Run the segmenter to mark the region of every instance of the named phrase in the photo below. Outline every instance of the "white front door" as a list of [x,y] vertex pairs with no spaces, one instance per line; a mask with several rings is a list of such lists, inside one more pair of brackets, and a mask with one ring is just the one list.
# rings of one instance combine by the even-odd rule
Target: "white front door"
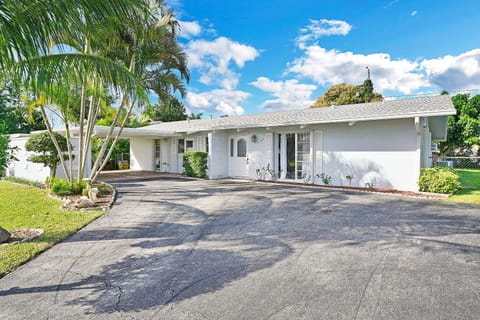
[[183,156],[185,149],[185,139],[177,139],[177,173],[180,173],[180,175],[183,171]]
[[249,160],[248,156],[247,149],[248,136],[231,136],[229,140],[229,175],[232,177],[241,177],[243,178],[248,177],[248,164]]

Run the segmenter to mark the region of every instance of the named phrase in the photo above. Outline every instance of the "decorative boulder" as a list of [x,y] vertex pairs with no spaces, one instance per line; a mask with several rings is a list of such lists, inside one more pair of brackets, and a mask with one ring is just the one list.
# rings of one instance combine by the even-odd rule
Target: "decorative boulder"
[[1,227],[0,228],[0,243],[6,242],[10,237],[10,233],[6,230]]
[[89,208],[94,206],[94,202],[87,197],[86,196],[82,196],[76,201],[75,206],[75,207],[80,209],[85,208]]
[[98,188],[91,188],[93,189],[89,190],[88,195],[90,200],[94,203],[96,203],[98,200],[97,196],[99,192]]

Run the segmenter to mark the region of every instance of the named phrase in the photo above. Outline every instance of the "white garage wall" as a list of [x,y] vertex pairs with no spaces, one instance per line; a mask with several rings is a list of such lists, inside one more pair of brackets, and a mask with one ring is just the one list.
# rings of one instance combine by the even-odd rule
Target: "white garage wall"
[[136,170],[144,170],[151,171],[155,170],[154,165],[154,139],[148,138],[149,139],[139,138],[131,138],[130,141],[130,168]]
[[344,124],[322,126],[323,136],[323,172],[332,177],[332,185],[349,185],[345,176],[353,175],[352,186],[365,187],[365,183],[373,183],[375,187],[382,188],[406,190],[418,190],[417,183],[420,168],[419,157],[419,150],[417,150],[417,136],[413,118],[404,120],[358,122],[352,126]]

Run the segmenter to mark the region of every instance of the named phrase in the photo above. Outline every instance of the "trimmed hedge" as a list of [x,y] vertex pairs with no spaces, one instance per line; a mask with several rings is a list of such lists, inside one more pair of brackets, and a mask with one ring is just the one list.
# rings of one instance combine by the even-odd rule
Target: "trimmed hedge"
[[461,187],[459,176],[455,172],[453,169],[447,168],[433,167],[435,168],[427,168],[422,170],[418,183],[420,191],[438,193],[449,194],[453,194],[458,191]]
[[207,177],[207,171],[208,167],[207,162],[208,152],[192,151],[185,151],[183,157],[183,174],[190,177],[205,178]]

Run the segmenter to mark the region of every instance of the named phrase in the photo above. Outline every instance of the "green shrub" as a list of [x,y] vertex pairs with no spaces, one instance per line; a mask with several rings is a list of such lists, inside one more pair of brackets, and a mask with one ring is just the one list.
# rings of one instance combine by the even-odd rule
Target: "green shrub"
[[51,181],[51,192],[56,195],[63,196],[78,194],[83,194],[83,190],[86,189],[86,182],[82,181],[78,182],[78,181],[69,182],[64,179],[56,178]]
[[422,170],[418,183],[420,191],[429,192],[448,194],[453,194],[460,189],[461,186],[459,177],[453,170],[448,168],[443,168],[436,167],[432,168],[427,168]]
[[72,193],[72,187],[70,183],[64,179],[54,179],[51,186],[51,192],[56,195],[61,196],[71,195]]
[[207,170],[208,166],[207,163],[208,152],[200,152],[186,151],[183,156],[183,167],[184,169],[183,174],[190,177],[207,178]]
[[87,185],[85,181],[73,181],[71,184],[72,195],[73,194],[82,194],[84,189],[88,188],[87,187]]

